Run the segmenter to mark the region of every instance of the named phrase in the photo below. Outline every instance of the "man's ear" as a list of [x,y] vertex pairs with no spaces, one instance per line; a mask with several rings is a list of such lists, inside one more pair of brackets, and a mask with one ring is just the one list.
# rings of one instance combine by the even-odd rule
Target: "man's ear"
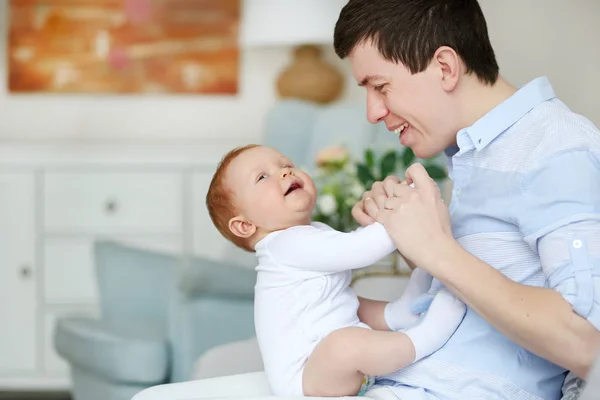
[[230,219],[229,224],[229,228],[232,233],[237,236],[243,238],[248,238],[252,236],[256,231],[256,226],[252,223],[241,216],[237,216]]
[[463,67],[462,61],[459,55],[451,47],[445,46],[440,46],[435,53],[433,59],[441,74],[441,79],[442,87],[445,91],[450,92],[454,90],[462,73]]

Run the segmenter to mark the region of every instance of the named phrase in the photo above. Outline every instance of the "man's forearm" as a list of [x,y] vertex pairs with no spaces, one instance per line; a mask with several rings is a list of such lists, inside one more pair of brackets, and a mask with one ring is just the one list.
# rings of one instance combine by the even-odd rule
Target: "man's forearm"
[[433,260],[427,269],[441,281],[470,307],[506,336],[530,351],[570,370],[582,378],[586,376],[600,348],[600,332],[573,311],[571,305],[555,290],[521,285],[507,278],[501,273],[472,255],[454,242],[444,249],[441,259]]
[[369,299],[358,297],[359,301],[358,316],[361,321],[375,330],[388,331],[390,330],[385,320],[384,311],[385,307],[389,302]]

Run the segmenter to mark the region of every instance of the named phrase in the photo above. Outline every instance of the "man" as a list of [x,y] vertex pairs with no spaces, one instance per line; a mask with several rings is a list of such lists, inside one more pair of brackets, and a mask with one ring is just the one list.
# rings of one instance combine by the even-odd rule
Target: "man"
[[353,215],[363,226],[377,220],[384,223],[404,257],[435,276],[432,292],[445,285],[470,307],[460,328],[439,352],[383,380],[402,399],[500,398],[505,399],[558,399],[568,370],[571,388],[573,376],[585,378],[600,347],[600,136],[596,127],[584,117],[574,114],[556,97],[548,80],[540,77],[518,90],[499,76],[499,70],[488,35],[485,18],[476,0],[350,0],[339,16],[334,35],[335,51],[342,58],[349,58],[357,82],[366,88],[368,119],[400,134],[400,143],[411,148],[418,157],[429,157],[443,151],[448,155],[450,175],[455,185],[449,212],[424,169],[417,165],[408,169],[406,182],[390,177],[374,186],[353,209]]

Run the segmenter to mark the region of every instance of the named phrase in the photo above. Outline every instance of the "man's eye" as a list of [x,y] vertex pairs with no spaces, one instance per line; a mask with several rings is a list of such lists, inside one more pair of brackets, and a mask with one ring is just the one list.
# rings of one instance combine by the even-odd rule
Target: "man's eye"
[[377,92],[381,92],[383,89],[385,85],[386,84],[380,84],[382,85],[378,85],[374,86],[374,90]]

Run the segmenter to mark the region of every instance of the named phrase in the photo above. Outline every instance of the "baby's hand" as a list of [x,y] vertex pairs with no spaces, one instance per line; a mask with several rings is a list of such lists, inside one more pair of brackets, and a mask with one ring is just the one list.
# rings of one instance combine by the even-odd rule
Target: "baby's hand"
[[354,218],[360,225],[365,226],[369,225],[376,221],[379,209],[382,209],[386,198],[393,196],[393,187],[397,184],[401,182],[400,179],[394,176],[390,176],[385,178],[383,182],[377,182],[373,183],[371,190],[364,193],[361,200],[358,201],[354,206],[352,210],[352,215]]

